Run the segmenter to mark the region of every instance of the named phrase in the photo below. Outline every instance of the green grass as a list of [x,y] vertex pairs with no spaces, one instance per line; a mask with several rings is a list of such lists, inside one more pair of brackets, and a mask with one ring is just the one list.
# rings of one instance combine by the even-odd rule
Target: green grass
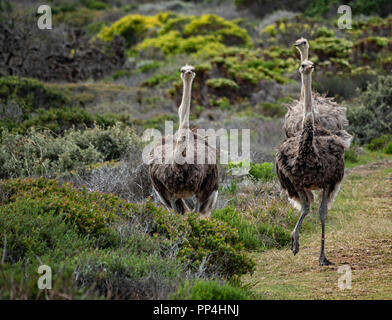
[[252,297],[250,292],[244,288],[240,288],[233,286],[228,283],[221,283],[214,281],[199,280],[192,284],[188,281],[185,282],[184,286],[180,287],[176,293],[171,296],[172,299],[191,300],[247,300]]
[[225,208],[216,210],[212,213],[212,217],[227,223],[238,230],[239,240],[248,250],[262,250],[273,247],[282,247],[288,244],[290,240],[290,234],[282,228],[278,226],[269,225],[264,223],[246,220],[234,207],[227,207]]
[[362,165],[368,164],[375,161],[385,160],[392,159],[392,155],[388,154],[387,154],[383,151],[371,151],[367,149],[363,148],[363,153],[358,155],[355,159],[355,161],[352,161],[352,158],[348,160],[345,161],[345,167],[348,168],[353,168],[357,166]]
[[[328,267],[319,267],[318,262],[320,243],[320,222],[317,227],[309,230],[302,228],[300,234],[300,251],[295,257],[288,248],[267,250],[262,252],[255,252],[251,255],[257,262],[257,270],[252,276],[246,275],[243,279],[242,284],[254,286],[252,291],[272,299],[390,299],[392,292],[390,285],[392,272],[390,254],[391,238],[390,195],[392,191],[390,181],[392,172],[391,168],[392,158],[386,159],[382,162],[377,158],[364,166],[353,168],[343,181],[342,187],[332,207],[328,213],[326,225],[326,255],[335,264]],[[339,274],[337,268],[342,265],[350,265],[352,272],[352,290],[339,290],[338,285]],[[306,217],[305,221],[313,216],[317,216],[317,212]]]

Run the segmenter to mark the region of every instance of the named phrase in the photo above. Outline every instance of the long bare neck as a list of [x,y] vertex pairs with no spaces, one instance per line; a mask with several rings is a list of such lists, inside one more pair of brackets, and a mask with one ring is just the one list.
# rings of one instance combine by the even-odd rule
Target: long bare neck
[[300,52],[301,59],[301,63],[306,60],[308,60],[309,49],[306,47],[305,46],[304,50],[299,50]]
[[303,108],[304,115],[304,119],[308,116],[313,116],[312,100],[311,83],[312,82],[311,75],[310,73],[306,74],[302,73],[302,77],[304,89],[304,110]]
[[[306,47],[305,46],[304,50],[298,50],[300,51],[301,63],[301,65],[303,61],[308,60],[308,48]],[[301,80],[302,84],[301,89],[301,93],[300,100],[303,101],[304,97],[304,89],[305,91],[304,85],[304,81],[302,73],[301,76]]]
[[314,136],[314,118],[312,110],[311,84],[311,74],[303,74],[305,89],[305,99],[303,113],[302,131],[300,137],[298,153],[299,153],[299,161],[305,161],[310,155],[314,154],[313,140]]
[[[189,121],[191,98],[192,80],[183,80],[183,93],[182,100],[181,104],[179,108],[179,128],[177,132],[178,135],[186,135],[186,132],[189,128]],[[180,139],[176,141],[174,149],[174,165],[180,165],[184,163],[184,156],[186,156],[186,147],[189,142],[186,138],[184,142]]]
[[189,118],[190,110],[191,98],[192,80],[183,80],[183,93],[182,100],[181,104],[179,108],[179,129],[189,129]]

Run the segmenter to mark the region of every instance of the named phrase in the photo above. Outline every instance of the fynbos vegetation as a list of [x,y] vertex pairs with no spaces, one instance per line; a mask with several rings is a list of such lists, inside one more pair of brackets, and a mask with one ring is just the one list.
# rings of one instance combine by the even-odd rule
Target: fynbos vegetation
[[[37,1],[0,1],[0,299],[254,299],[270,297],[269,290],[244,286],[243,279],[270,262],[259,258],[274,252],[289,252],[291,236],[298,214],[290,205],[286,195],[279,186],[274,161],[277,147],[285,138],[282,126],[286,112],[300,97],[299,55],[293,44],[300,36],[309,39],[309,59],[315,63],[312,88],[319,99],[333,99],[345,108],[349,124],[344,129],[354,137],[351,146],[344,151],[345,166],[351,168],[373,161],[390,159],[392,152],[392,8],[388,0],[369,1],[357,0],[348,1],[353,13],[352,29],[337,29],[337,1],[295,1],[245,0],[199,1],[51,0],[53,30],[37,29]],[[163,207],[150,179],[148,165],[143,163],[142,152],[148,142],[142,139],[145,129],[165,129],[165,121],[174,121],[174,131],[179,127],[178,111],[183,95],[180,67],[191,64],[195,73],[190,100],[189,128],[234,129],[250,129],[250,160],[231,159],[227,165],[220,164],[215,178],[219,195],[210,217],[201,220],[197,211],[180,215]],[[53,274],[53,289],[44,291],[37,287],[37,267],[44,264],[51,266]],[[318,218],[309,216],[302,226],[302,232],[308,235],[319,233]],[[347,200],[355,181],[355,175],[343,189],[343,197]],[[186,200],[186,205],[193,211],[195,201]],[[332,219],[342,221],[332,209]],[[268,279],[279,267],[264,276]],[[349,200],[343,206],[354,207]]]

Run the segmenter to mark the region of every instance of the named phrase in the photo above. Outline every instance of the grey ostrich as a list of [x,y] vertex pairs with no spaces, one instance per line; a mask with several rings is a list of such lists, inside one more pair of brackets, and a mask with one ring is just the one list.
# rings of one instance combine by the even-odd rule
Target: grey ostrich
[[196,196],[196,202],[195,211],[200,213],[200,217],[208,217],[217,199],[218,191],[218,168],[216,162],[216,150],[209,146],[208,142],[194,132],[189,127],[189,119],[191,99],[191,92],[193,80],[196,74],[193,67],[186,65],[181,70],[181,78],[183,82],[183,93],[182,102],[179,108],[179,130],[172,136],[166,136],[158,143],[152,153],[149,168],[150,177],[154,189],[159,196],[162,203],[169,209],[173,209],[177,213],[183,214],[189,210],[184,200]]
[[[332,98],[328,98],[312,91],[313,99],[313,111],[315,124],[330,131],[334,134],[342,138],[346,149],[349,148],[353,137],[344,129],[348,124],[346,116],[346,108],[338,105]],[[286,113],[283,127],[286,138],[294,137],[302,128],[302,118],[304,103],[304,80],[301,74],[301,80],[302,82],[300,100],[288,105],[288,112]],[[307,40],[303,38],[299,38],[294,44],[300,53],[301,62],[308,60],[309,48],[309,44]]]
[[[324,129],[318,129],[315,123],[313,109],[311,86],[311,74],[313,70],[313,63],[306,60],[301,63],[300,71],[303,77],[305,86],[304,97],[304,108],[302,118],[302,129],[295,137],[289,138],[278,147],[276,157],[276,170],[279,181],[283,189],[287,191],[291,202],[302,212],[298,220],[292,233],[292,251],[295,256],[299,250],[299,230],[306,215],[308,214],[313,197],[312,191],[321,190],[322,198],[319,209],[319,213],[322,227],[320,256],[319,261],[320,265],[327,265],[331,264],[325,256],[324,249],[325,227],[325,221],[328,209],[332,205],[334,198],[338,192],[344,175],[344,143],[341,138]],[[323,134],[317,134],[318,131]]]

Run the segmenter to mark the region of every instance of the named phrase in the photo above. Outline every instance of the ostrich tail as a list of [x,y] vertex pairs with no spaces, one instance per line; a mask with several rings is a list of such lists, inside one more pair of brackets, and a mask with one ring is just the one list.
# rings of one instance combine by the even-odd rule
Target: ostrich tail
[[300,200],[297,198],[293,198],[295,197],[291,198],[289,196],[289,203],[296,209],[300,211],[301,211],[302,206],[301,205]]
[[344,130],[340,130],[335,134],[342,139],[343,143],[345,149],[349,149],[353,138],[353,136],[348,133]]
[[334,199],[338,193],[340,189],[341,185],[341,183],[339,183],[335,185],[335,187],[332,192],[329,193],[328,198],[328,209],[330,209],[331,208],[334,201]]

